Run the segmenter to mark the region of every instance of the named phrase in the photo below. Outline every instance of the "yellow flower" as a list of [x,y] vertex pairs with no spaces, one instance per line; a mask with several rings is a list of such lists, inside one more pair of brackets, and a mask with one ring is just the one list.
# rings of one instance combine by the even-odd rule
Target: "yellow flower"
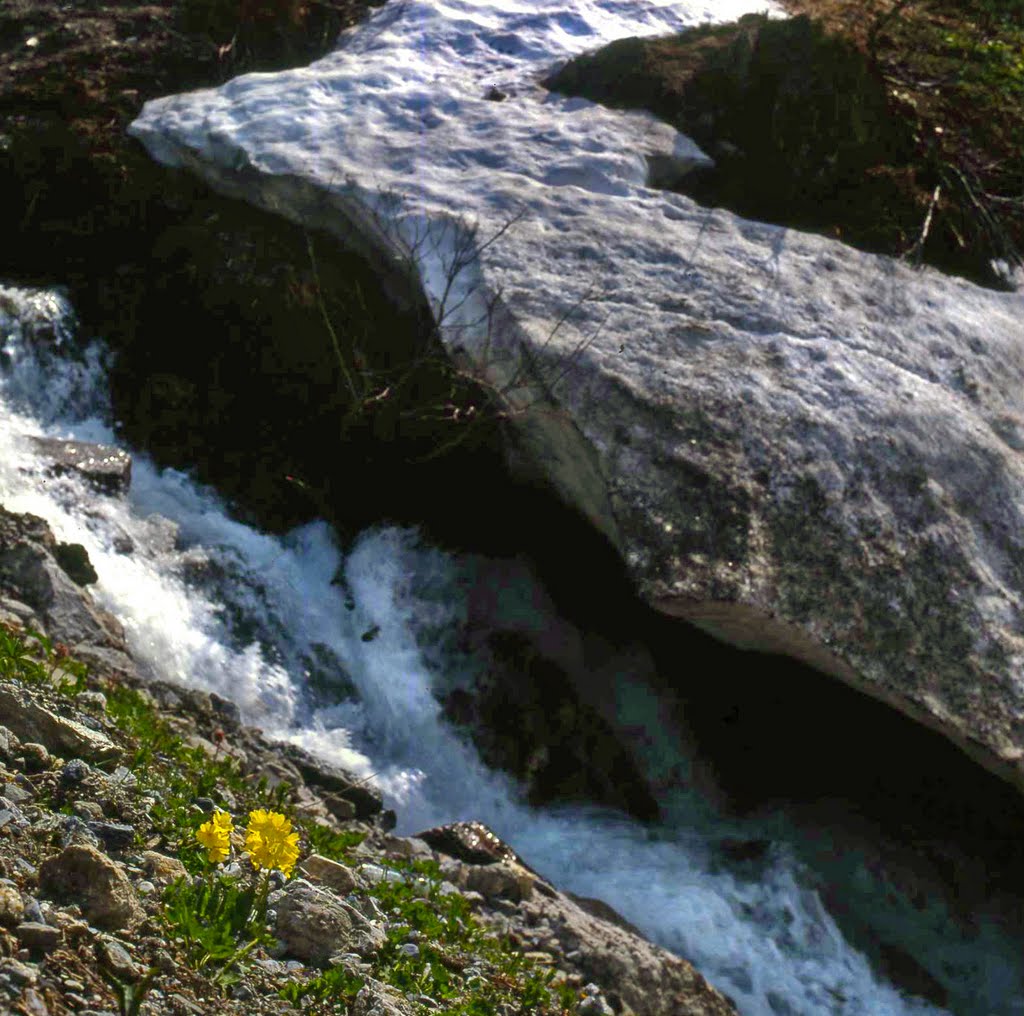
[[290,821],[282,814],[259,809],[251,812],[247,829],[245,844],[253,866],[257,869],[277,869],[287,876],[291,872],[299,856],[298,841],[299,833],[293,831]]
[[230,837],[233,830],[233,823],[230,814],[226,812],[216,812],[211,820],[202,824],[197,831],[196,837],[200,844],[207,849],[208,860],[212,863],[218,863],[225,860],[228,856],[230,848]]

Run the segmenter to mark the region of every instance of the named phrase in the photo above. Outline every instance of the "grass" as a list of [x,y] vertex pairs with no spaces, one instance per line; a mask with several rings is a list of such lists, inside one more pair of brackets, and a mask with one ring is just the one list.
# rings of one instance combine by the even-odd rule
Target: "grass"
[[1024,246],[1024,1],[1012,0],[782,0],[788,11],[817,17],[831,31],[849,38],[868,55],[876,72],[884,82],[893,108],[911,125],[916,148],[914,164],[920,169],[921,232],[947,234],[954,248],[983,247],[995,257],[1019,264]]
[[[506,940],[487,931],[472,911],[471,903],[461,893],[446,891],[438,866],[432,861],[412,861],[394,868],[402,877],[398,879],[381,879],[369,891],[389,920],[386,945],[373,959],[368,975],[407,995],[425,995],[443,1005],[443,1011],[451,1016],[497,1016],[511,1006],[514,1011],[535,1013],[539,1016],[574,1011],[578,997],[571,987],[555,982],[555,972],[528,961]],[[342,1012],[362,985],[362,977],[336,966],[306,982],[289,985],[281,995],[298,1004],[311,999],[322,1012]],[[412,956],[402,946],[414,941],[418,951]]]
[[[194,834],[207,815],[196,806],[197,798],[209,798],[235,816],[260,807],[288,814],[301,834],[302,856],[314,852],[351,866],[358,863],[352,852],[367,836],[361,828],[339,829],[293,816],[292,788],[283,783],[270,790],[265,781],[246,778],[233,757],[216,757],[184,743],[145,693],[120,683],[96,677],[46,638],[0,624],[0,677],[72,699],[85,690],[101,689],[106,697],[106,715],[120,735],[135,782],[128,788],[138,801],[155,800],[138,826],[139,847],[158,834],[162,851],[177,856],[190,874],[164,891],[159,917],[169,940],[177,945],[186,964],[206,980],[208,992],[223,993],[241,977],[249,960],[274,941],[265,921],[268,875],[230,875],[210,865]],[[374,899],[388,921],[385,946],[372,958],[365,976],[337,965],[304,979],[287,981],[278,993],[297,1008],[313,1013],[346,1013],[367,975],[406,994],[431,996],[451,1016],[497,1016],[510,1010],[548,1016],[575,1011],[579,996],[570,986],[556,982],[555,971],[527,960],[510,941],[490,932],[473,912],[469,899],[445,887],[437,863],[413,860],[390,868],[401,877],[383,879],[361,893]],[[122,1014],[136,1013],[157,976],[152,969],[136,984],[109,981]],[[412,940],[418,945],[415,956],[403,947]]]

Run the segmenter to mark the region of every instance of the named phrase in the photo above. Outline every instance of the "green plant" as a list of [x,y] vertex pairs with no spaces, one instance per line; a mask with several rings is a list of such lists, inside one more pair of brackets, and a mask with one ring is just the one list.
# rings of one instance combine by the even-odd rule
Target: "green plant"
[[257,885],[251,880],[242,883],[239,879],[210,873],[205,877],[178,880],[165,892],[162,918],[170,937],[180,940],[190,965],[199,972],[208,967],[214,967],[213,982],[222,987],[238,980],[238,967],[254,948],[271,943],[272,939],[265,926],[266,878]]
[[120,1016],[140,1016],[142,1005],[152,986],[157,973],[156,968],[150,968],[138,982],[123,981],[101,965],[98,972],[111,989],[117,999],[118,1003]]

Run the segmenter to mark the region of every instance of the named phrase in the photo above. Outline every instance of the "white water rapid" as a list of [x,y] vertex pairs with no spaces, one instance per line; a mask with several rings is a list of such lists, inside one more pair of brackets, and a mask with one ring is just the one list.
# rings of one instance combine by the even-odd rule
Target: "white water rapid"
[[[123,621],[134,657],[153,675],[216,691],[240,704],[246,720],[363,774],[375,773],[405,832],[457,819],[482,819],[558,886],[606,900],[653,938],[690,959],[748,1015],[827,1014],[878,1016],[940,1012],[878,980],[865,958],[847,943],[822,904],[813,877],[780,834],[755,880],[716,861],[715,840],[731,833],[698,802],[682,798],[666,803],[672,821],[654,829],[597,809],[529,809],[509,780],[482,767],[472,748],[444,722],[434,692],[454,678],[445,668],[444,638],[466,608],[465,589],[479,562],[454,559],[424,545],[414,531],[367,530],[344,558],[326,525],[314,522],[277,539],[233,521],[216,496],[173,471],[158,472],[141,454],[134,458],[132,489],[126,499],[95,494],[70,477],[49,477],[27,438],[40,434],[116,444],[106,409],[103,347],[76,347],[70,307],[58,293],[0,288],[0,501],[8,510],[34,513],[48,520],[59,539],[84,544],[100,577],[92,594]],[[965,943],[949,923],[934,915],[905,928],[906,948],[952,970],[945,980],[960,1013],[1021,1013],[1019,948],[991,933]],[[30,340],[50,328],[54,352]],[[543,602],[524,575],[521,597]],[[342,569],[354,607],[333,579]],[[365,642],[360,635],[378,625],[378,637]]]

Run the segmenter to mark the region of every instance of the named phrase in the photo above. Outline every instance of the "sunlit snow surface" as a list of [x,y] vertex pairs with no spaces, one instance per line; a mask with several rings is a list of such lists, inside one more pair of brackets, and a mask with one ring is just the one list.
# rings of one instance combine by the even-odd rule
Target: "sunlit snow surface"
[[[464,612],[463,579],[473,567],[424,546],[408,530],[366,532],[344,560],[325,525],[311,524],[274,539],[230,520],[216,497],[172,471],[160,473],[137,457],[128,501],[89,492],[72,479],[49,477],[26,437],[35,433],[111,442],[105,418],[103,357],[96,346],[80,357],[36,356],[24,341],[15,311],[59,319],[65,308],[56,295],[0,289],[0,341],[9,368],[0,377],[0,504],[46,517],[60,539],[84,543],[101,579],[93,595],[124,622],[132,652],[150,674],[209,689],[240,702],[247,720],[365,774],[376,773],[406,832],[441,822],[472,817],[489,823],[542,872],[567,889],[607,900],[654,938],[691,959],[748,1014],[896,1014],[936,1012],[876,981],[863,957],[847,945],[821,903],[813,880],[784,845],[773,847],[770,862],[757,880],[741,878],[713,863],[711,843],[730,830],[714,827],[699,803],[682,798],[667,803],[675,821],[659,829],[645,829],[620,816],[593,810],[526,809],[507,780],[486,770],[469,747],[443,723],[432,690],[448,681],[433,648]],[[1008,999],[1018,972],[1009,944],[986,934],[966,947],[940,925],[918,929],[946,959],[965,970],[981,1012],[1018,1012]],[[381,633],[366,643],[359,635],[376,624]],[[317,660],[316,695],[310,696],[312,660]],[[333,581],[341,565],[348,589]]]

